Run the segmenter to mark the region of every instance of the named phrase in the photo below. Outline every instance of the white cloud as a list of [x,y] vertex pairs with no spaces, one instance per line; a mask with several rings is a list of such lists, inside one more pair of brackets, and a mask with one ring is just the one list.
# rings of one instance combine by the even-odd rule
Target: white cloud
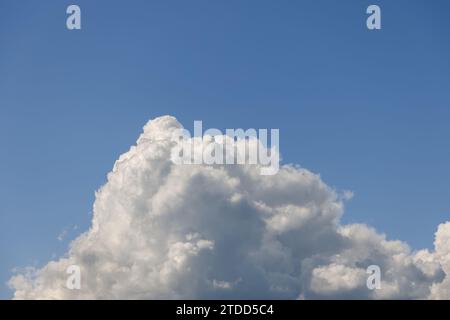
[[450,299],[450,222],[448,222],[440,225],[436,233],[435,244],[436,251],[435,258],[438,261],[446,275],[445,279],[440,283],[436,283],[432,285],[431,292],[431,299]]
[[[349,192],[339,195],[322,181],[319,176],[301,168],[284,165],[275,176],[261,176],[258,166],[237,166],[175,165],[169,160],[173,143],[170,138],[173,131],[181,126],[175,118],[166,116],[147,123],[136,145],[118,159],[108,177],[108,181],[96,194],[91,228],[72,242],[66,257],[50,262],[44,268],[16,275],[9,281],[16,299],[79,299],[222,298],[445,298],[449,298],[450,278],[450,223],[441,225],[436,233],[435,252],[423,250],[415,253],[403,242],[386,240],[385,236],[364,225],[340,225],[339,221],[343,211],[343,201],[351,197]],[[382,272],[382,289],[371,291],[366,288],[366,267],[374,264],[379,265]],[[66,268],[73,264],[81,266],[81,290],[68,290],[65,285],[67,279]]]
[[58,234],[57,239],[59,241],[63,241],[67,235],[68,232],[66,228],[65,228]]
[[346,292],[354,290],[364,285],[367,277],[364,269],[350,267],[343,265],[333,263],[329,265],[318,267],[312,270],[311,288],[315,293],[329,295],[339,294],[342,292]]

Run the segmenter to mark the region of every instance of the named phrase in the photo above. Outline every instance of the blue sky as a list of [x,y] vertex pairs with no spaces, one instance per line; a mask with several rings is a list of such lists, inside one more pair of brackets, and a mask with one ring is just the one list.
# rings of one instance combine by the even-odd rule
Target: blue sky
[[[393,239],[405,240],[414,248],[431,247],[436,226],[448,219],[450,211],[450,148],[450,25],[448,1],[263,1],[73,1],[82,9],[82,31],[68,31],[65,26],[67,1],[1,0],[0,8],[0,299],[12,295],[5,284],[14,267],[41,266],[53,256],[63,254],[70,240],[89,227],[94,193],[104,182],[116,159],[133,144],[147,120],[165,114],[172,114],[189,129],[195,120],[202,120],[206,128],[279,128],[283,163],[296,163],[321,175],[325,182],[339,190],[353,190],[356,196],[348,203],[343,222],[366,222]],[[367,31],[365,10],[369,4],[378,4],[382,10],[382,31]],[[56,238],[66,228],[67,235],[61,242]]]

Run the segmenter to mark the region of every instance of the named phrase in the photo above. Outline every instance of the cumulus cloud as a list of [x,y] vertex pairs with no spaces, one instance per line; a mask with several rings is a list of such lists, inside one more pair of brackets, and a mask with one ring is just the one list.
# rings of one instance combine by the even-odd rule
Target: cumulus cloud
[[[73,241],[66,255],[38,269],[15,275],[10,281],[16,299],[92,299],[263,298],[305,299],[324,298],[396,299],[450,298],[450,223],[442,224],[436,233],[435,250],[413,252],[405,242],[390,241],[370,227],[361,224],[341,225],[340,219],[344,209],[343,202],[353,194],[346,192],[339,194],[325,184],[318,175],[299,167],[288,165],[282,166],[277,175],[261,176],[259,165],[176,165],[169,160],[174,143],[170,135],[181,126],[175,118],[166,116],[150,121],[134,146],[117,160],[107,182],[96,194],[91,228]],[[369,290],[366,285],[366,267],[377,264],[381,270],[381,290]],[[67,275],[66,270],[70,265],[79,265],[81,270],[81,290],[70,290],[66,288]]]
[[429,263],[437,260],[441,266],[446,276],[443,282],[433,284],[431,289],[431,293],[430,297],[433,299],[450,299],[450,222],[440,225],[437,232],[436,231],[435,246],[436,250],[435,257],[428,257]]

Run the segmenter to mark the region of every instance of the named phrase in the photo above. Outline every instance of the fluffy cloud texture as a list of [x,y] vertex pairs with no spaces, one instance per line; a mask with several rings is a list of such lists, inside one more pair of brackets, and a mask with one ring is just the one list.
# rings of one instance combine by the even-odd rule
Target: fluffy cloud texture
[[[67,255],[40,268],[16,275],[10,281],[16,299],[91,299],[264,298],[304,299],[325,298],[395,299],[450,299],[450,222],[440,225],[436,233],[434,251],[412,252],[406,243],[399,241],[388,241],[385,236],[363,224],[341,225],[340,219],[346,194],[338,194],[324,183],[318,175],[294,166],[283,166],[275,176],[262,176],[257,165],[176,165],[171,162],[170,155],[174,143],[170,139],[173,131],[182,127],[174,117],[165,116],[150,121],[134,146],[117,160],[106,184],[97,192],[91,228],[72,242]],[[381,269],[381,290],[369,290],[366,285],[366,267],[377,264]],[[81,267],[81,290],[66,289],[66,270],[71,264]]]

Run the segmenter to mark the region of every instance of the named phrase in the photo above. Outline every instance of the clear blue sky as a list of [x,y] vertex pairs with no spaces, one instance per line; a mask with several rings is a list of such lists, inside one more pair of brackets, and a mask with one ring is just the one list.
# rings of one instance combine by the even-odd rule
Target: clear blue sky
[[[70,240],[89,227],[95,190],[103,184],[117,157],[133,144],[147,119],[166,114],[174,115],[190,129],[194,120],[202,120],[206,128],[279,128],[282,155],[285,163],[296,163],[320,174],[326,183],[340,190],[353,190],[356,196],[347,205],[344,222],[365,222],[394,238],[405,240],[415,248],[431,247],[436,226],[450,217],[450,17],[450,2],[446,0],[383,1],[379,0],[307,1],[224,0],[160,1],[64,1],[0,0],[0,299],[11,295],[5,284],[13,267],[41,266],[55,255],[63,254]],[[65,25],[67,5],[77,3],[82,8],[82,31],[68,31]],[[368,4],[379,4],[382,10],[382,31],[368,31],[365,25]],[[56,239],[63,229],[70,229],[62,242]]]

